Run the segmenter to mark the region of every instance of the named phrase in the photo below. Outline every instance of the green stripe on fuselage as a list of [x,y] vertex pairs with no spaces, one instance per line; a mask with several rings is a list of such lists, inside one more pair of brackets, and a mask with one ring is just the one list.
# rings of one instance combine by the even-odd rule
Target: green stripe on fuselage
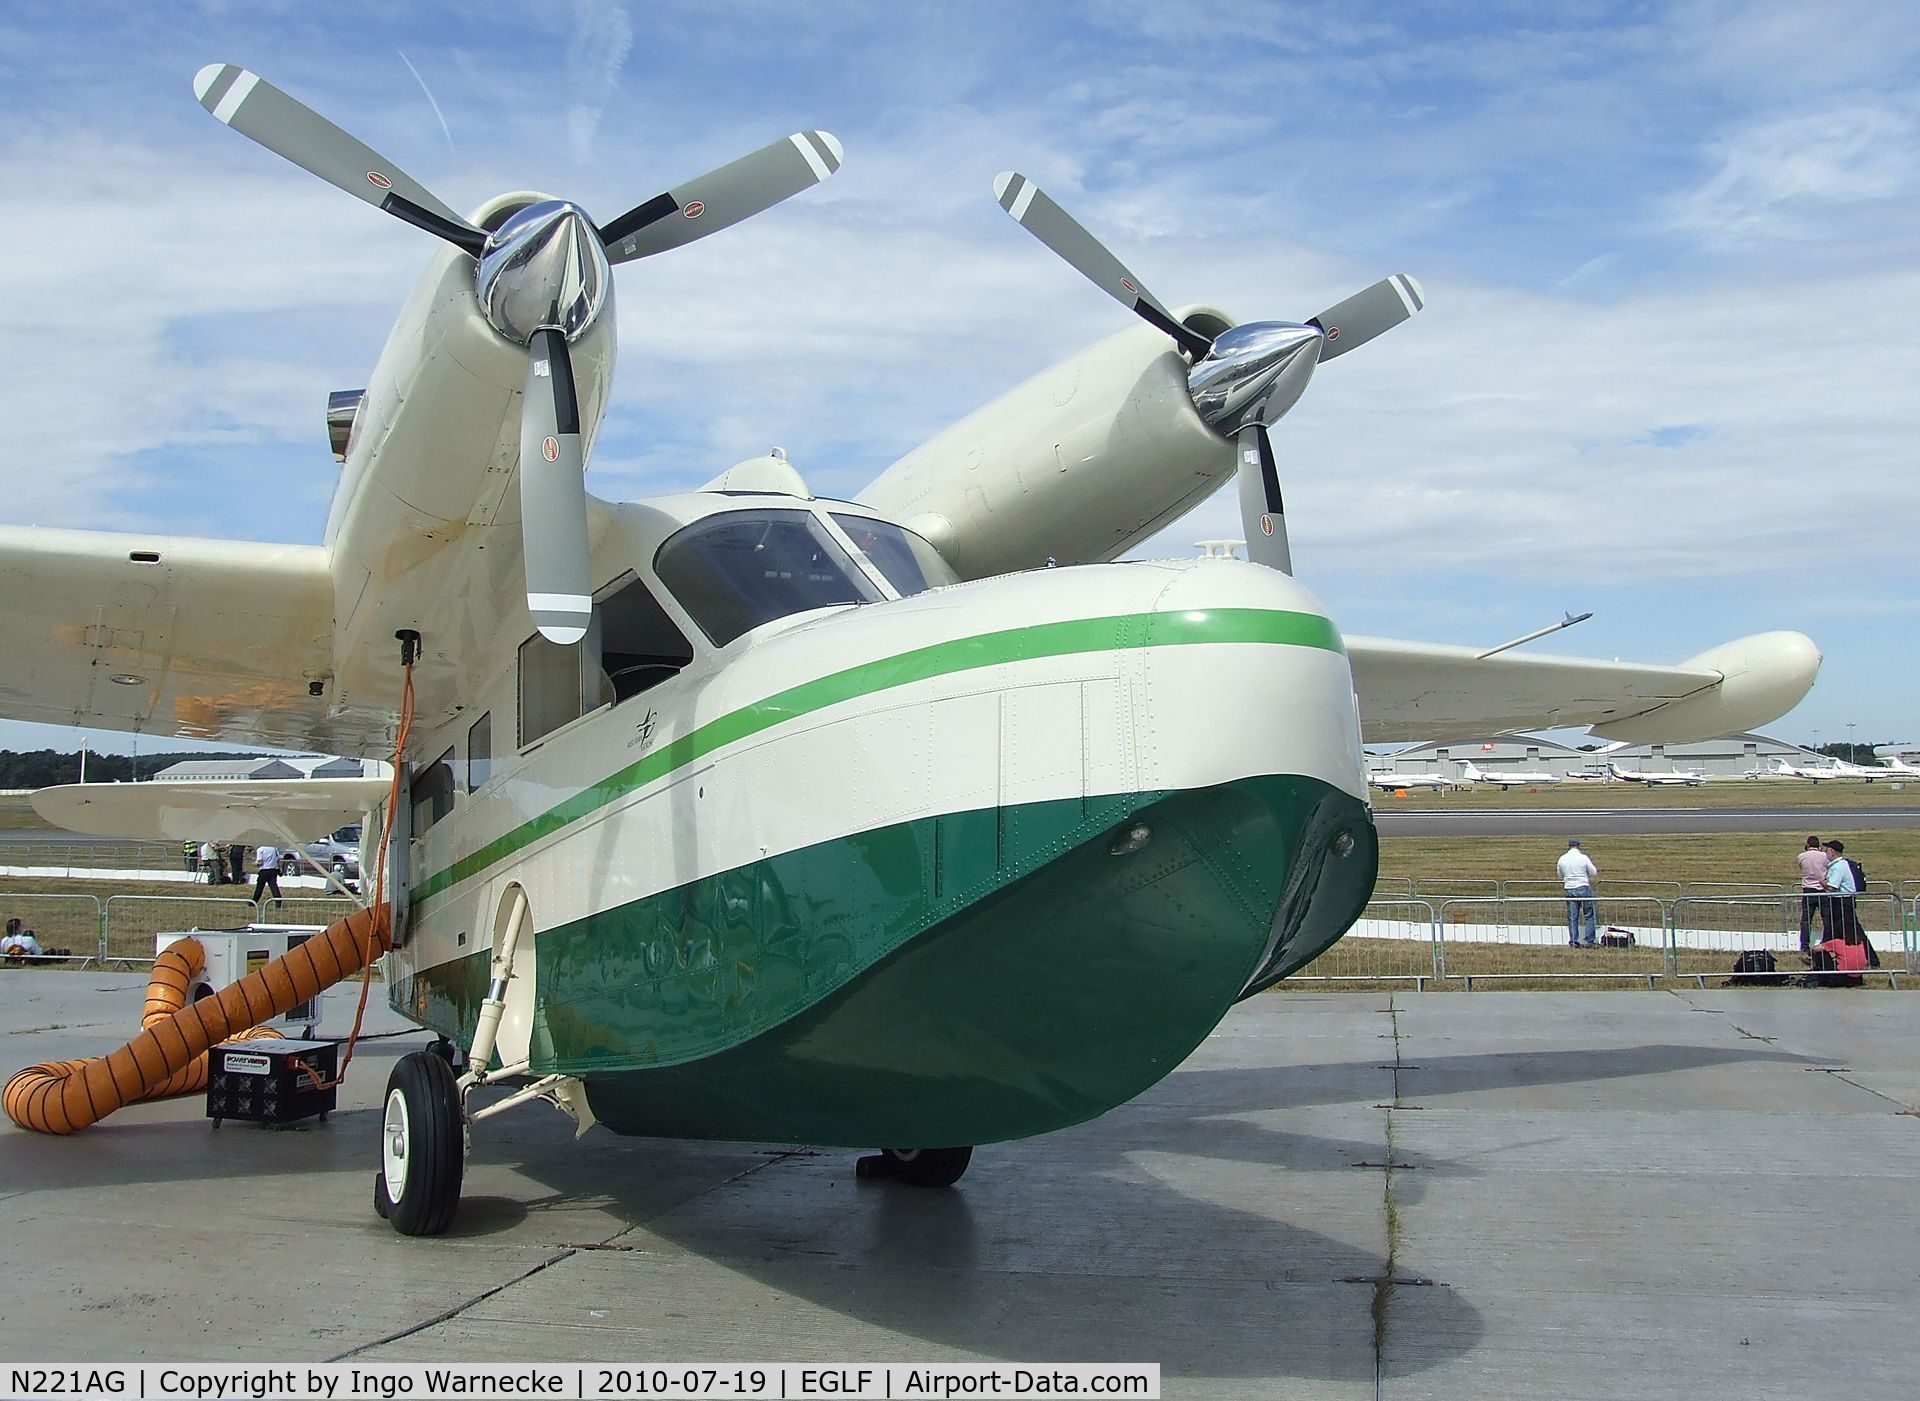
[[947,674],[1008,663],[1066,655],[1173,645],[1248,643],[1308,647],[1344,654],[1340,636],[1329,619],[1320,615],[1288,611],[1238,608],[1136,614],[1039,624],[940,643],[859,665],[801,684],[705,723],[429,876],[409,892],[416,903],[423,902],[633,792],[718,749],[792,719],[852,699]]

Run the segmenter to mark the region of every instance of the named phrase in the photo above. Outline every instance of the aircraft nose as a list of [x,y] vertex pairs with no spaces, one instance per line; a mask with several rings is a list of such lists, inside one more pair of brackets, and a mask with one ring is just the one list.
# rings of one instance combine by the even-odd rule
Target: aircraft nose
[[1320,601],[1298,581],[1262,566],[1234,560],[1197,560],[1181,571],[1157,599],[1157,615],[1170,632],[1194,638],[1193,650],[1154,672],[1155,705],[1161,714],[1186,716],[1182,723],[1161,725],[1153,742],[1182,754],[1198,771],[1283,772],[1307,775],[1364,800],[1367,790],[1351,671],[1340,633]]

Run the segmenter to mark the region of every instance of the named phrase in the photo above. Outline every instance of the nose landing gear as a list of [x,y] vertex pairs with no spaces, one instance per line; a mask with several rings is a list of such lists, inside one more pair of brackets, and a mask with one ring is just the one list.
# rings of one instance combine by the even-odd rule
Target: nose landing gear
[[381,1132],[382,1167],[376,1175],[374,1210],[403,1234],[418,1236],[440,1234],[450,1224],[459,1200],[464,1168],[465,1124],[459,1088],[448,1062],[427,1050],[411,1052],[399,1061],[390,1077]]

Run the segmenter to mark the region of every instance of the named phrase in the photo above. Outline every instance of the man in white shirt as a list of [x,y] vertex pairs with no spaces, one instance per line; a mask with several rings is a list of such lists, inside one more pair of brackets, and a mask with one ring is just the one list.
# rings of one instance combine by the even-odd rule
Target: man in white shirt
[[274,900],[282,900],[278,879],[281,862],[279,849],[271,845],[262,845],[256,849],[257,876],[252,899],[258,904],[262,898],[263,893],[270,888]]
[[[1570,947],[1594,947],[1598,945],[1596,912],[1592,882],[1598,874],[1597,865],[1582,851],[1580,838],[1569,839],[1568,850],[1558,860],[1557,869],[1565,890]],[[1584,922],[1585,938],[1580,937]]]

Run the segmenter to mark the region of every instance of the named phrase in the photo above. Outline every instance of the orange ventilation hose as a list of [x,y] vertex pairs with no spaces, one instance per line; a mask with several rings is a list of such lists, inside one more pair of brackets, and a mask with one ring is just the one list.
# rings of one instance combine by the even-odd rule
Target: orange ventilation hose
[[[204,946],[195,938],[178,939],[156,958],[148,989],[141,1025],[147,1029],[179,1012],[188,1003],[194,978],[205,966]],[[152,1101],[203,1091],[207,1085],[209,1054],[201,1053],[179,1072],[137,1096],[138,1101]],[[280,1039],[280,1032],[268,1027],[254,1025],[227,1040]],[[61,1063],[70,1066],[84,1066],[84,1061]]]
[[[190,970],[177,990],[182,1005],[171,1011],[178,960],[170,962],[164,984],[160,965],[174,950],[160,956],[149,992],[145,1029],[125,1046],[105,1057],[40,1064],[15,1073],[0,1091],[0,1106],[17,1125],[38,1132],[64,1135],[83,1129],[128,1103],[186,1090],[197,1060],[203,1086],[206,1051],[239,1031],[272,1019],[367,966],[390,944],[389,911],[384,904],[358,911],[214,995],[193,1003],[184,1001]],[[193,952],[179,956],[190,965],[199,952],[197,941]]]

